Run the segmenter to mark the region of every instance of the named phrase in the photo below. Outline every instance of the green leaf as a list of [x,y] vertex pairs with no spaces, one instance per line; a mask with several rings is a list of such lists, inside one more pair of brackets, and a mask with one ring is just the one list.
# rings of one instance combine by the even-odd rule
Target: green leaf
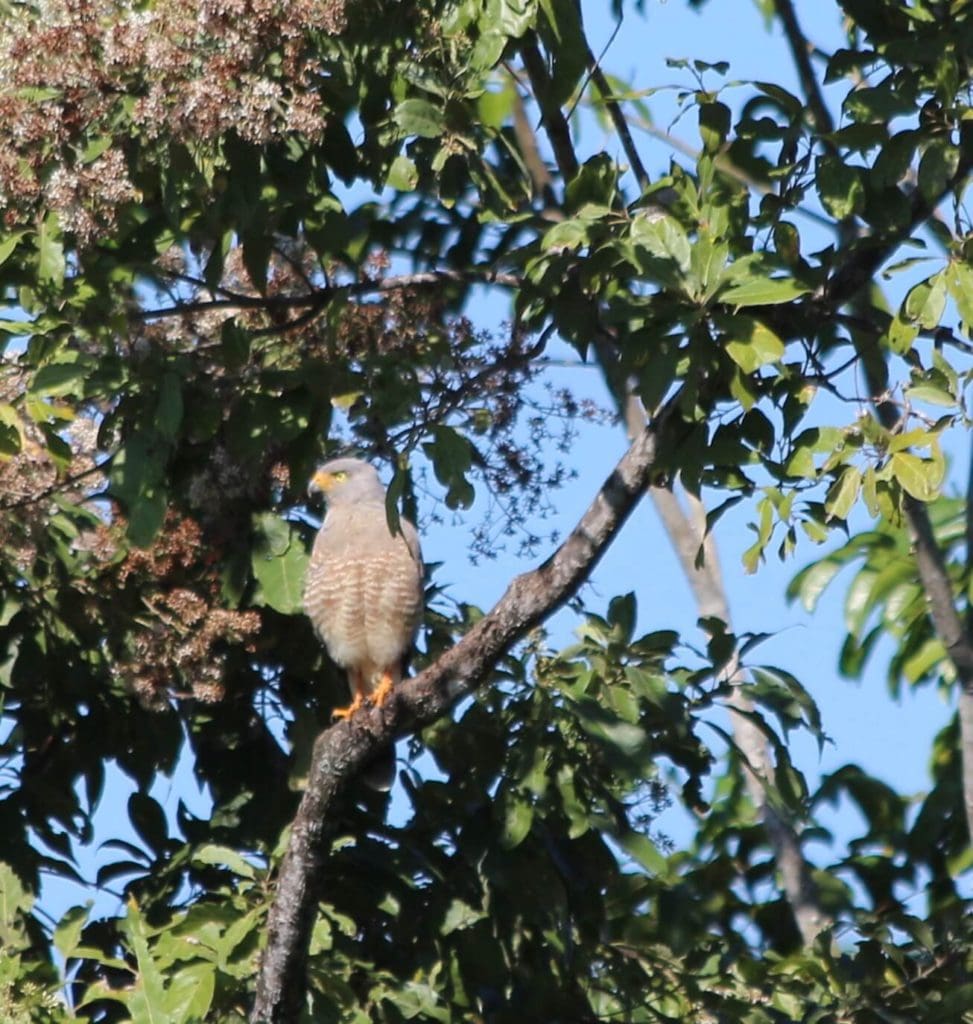
[[846,466],[838,479],[829,490],[824,504],[829,517],[846,520],[855,504],[861,489],[862,481],[862,473],[856,466]]
[[815,182],[820,198],[827,211],[839,221],[863,212],[866,196],[859,170],[844,163],[841,159],[831,156],[822,156],[816,161]]
[[544,234],[541,240],[541,248],[546,252],[557,252],[572,251],[588,245],[590,221],[578,219],[569,219],[555,225]]
[[917,650],[909,654],[902,663],[902,671],[908,681],[914,684],[933,674],[938,674],[938,668],[949,658],[942,642],[935,638],[929,638]]
[[134,899],[130,899],[126,916],[120,927],[129,947],[135,955],[137,967],[137,979],[125,1000],[132,1017],[132,1024],[162,1024],[167,1018],[167,1003],[164,980],[159,964],[155,961],[150,948],[150,930]]
[[502,830],[500,837],[501,846],[508,851],[520,845],[529,833],[532,825],[534,812],[532,806],[524,797],[517,793],[508,793],[504,802],[504,814]]
[[256,869],[236,851],[220,844],[208,843],[193,851],[192,859],[193,863],[225,867],[241,877],[252,879],[256,877]]
[[648,836],[634,831],[626,831],[613,837],[622,849],[630,856],[646,871],[655,876],[666,877],[668,873],[668,863],[666,858]]
[[455,1019],[448,1007],[444,1006],[434,988],[427,984],[409,980],[403,986],[385,990],[382,999],[392,1004],[405,1020],[437,1021],[441,1024],[449,1024]]
[[905,394],[913,401],[922,402],[946,408],[954,408],[958,405],[956,397],[944,389],[931,384],[923,384],[911,385],[905,389]]
[[902,318],[917,324],[928,330],[938,326],[943,315],[947,297],[947,281],[944,273],[937,273],[928,279],[918,283],[910,289],[902,305]]
[[[495,17],[499,29],[509,38],[519,38],[536,23],[538,3],[533,0],[497,0],[483,5],[484,19],[490,27]],[[552,9],[551,0],[540,0],[553,26],[557,26],[557,18]]]
[[11,335],[29,335],[34,333],[36,329],[36,324],[30,320],[12,320],[4,319],[0,321],[0,332]]
[[718,288],[729,255],[729,246],[721,240],[714,239],[709,231],[701,230],[690,252],[690,268],[692,273],[699,282],[704,297],[708,299]]
[[56,215],[51,213],[41,222],[38,232],[36,242],[38,257],[38,278],[41,283],[51,284],[58,288],[63,286],[66,268],[63,245]]
[[8,403],[0,403],[0,454],[15,455],[22,451],[25,439],[24,427],[19,416],[13,406]]
[[182,391],[180,379],[172,372],[164,374],[161,385],[156,412],[155,425],[160,435],[168,440],[175,440],[178,434],[183,415],[183,404]]
[[472,504],[475,496],[475,492],[466,475],[472,467],[475,449],[469,440],[452,427],[441,425],[434,429],[432,442],[428,442],[423,445],[423,450],[433,463],[435,474],[440,483],[448,488],[446,496],[446,504],[450,509],[469,508]]
[[467,928],[479,921],[488,917],[484,911],[475,909],[468,904],[458,899],[453,899],[448,908],[441,929],[441,934],[448,935]]
[[66,353],[64,361],[47,364],[39,369],[35,375],[30,390],[37,395],[50,396],[81,395],[83,391],[83,384],[91,369],[90,364],[74,353]]
[[29,894],[18,876],[11,866],[0,860],[0,941],[8,945],[15,946],[20,937],[22,926],[22,914],[30,910],[33,904],[33,897]]
[[944,272],[949,295],[956,304],[957,308],[968,333],[973,329],[973,267],[958,261],[951,261]]
[[973,1008],[973,982],[966,982],[951,987],[943,993],[941,1001],[937,1001],[936,1005],[930,1006],[928,1000],[924,1004],[929,1008],[924,1011],[925,1024],[953,1024],[965,1018]]
[[223,322],[221,330],[221,350],[228,369],[237,369],[245,365],[248,361],[250,356],[251,336],[249,331],[239,325],[234,317]]
[[395,109],[393,119],[404,135],[431,138],[437,138],[446,132],[443,111],[428,101],[414,98],[402,101]]
[[157,535],[163,524],[167,507],[167,496],[165,490],[150,490],[140,495],[136,501],[128,507],[128,522],[125,535],[135,546],[145,548],[149,546]]
[[128,518],[127,535],[137,546],[148,547],[164,521],[167,502],[163,481],[168,458],[168,446],[150,434],[140,432],[132,435],[113,459],[109,478],[110,492],[123,503]]
[[937,139],[930,144],[920,160],[917,178],[919,192],[928,203],[936,203],[943,197],[957,171],[959,163],[959,149],[944,139]]
[[392,161],[386,180],[386,185],[397,191],[410,192],[415,190],[419,180],[419,176],[415,163],[407,157],[400,155]]
[[68,910],[59,921],[53,936],[54,946],[65,960],[73,956],[80,942],[82,933],[88,922],[92,905],[91,901],[85,906],[76,906]]
[[732,114],[729,107],[720,102],[708,102],[700,104],[698,111],[700,136],[704,145],[704,151],[708,153],[716,153],[723,145],[730,131]]
[[898,315],[890,322],[887,335],[889,346],[894,353],[902,355],[911,350],[913,344],[919,333],[918,325]]
[[720,301],[730,305],[743,306],[757,306],[778,304],[790,301],[811,291],[809,287],[801,284],[791,278],[771,278],[754,276],[719,293],[718,297]]
[[150,850],[157,855],[165,851],[168,846],[168,827],[164,811],[157,801],[148,794],[137,791],[130,796],[128,803],[128,812],[129,818],[136,832]]
[[573,706],[578,718],[579,723],[588,734],[613,748],[631,766],[640,762],[647,752],[648,736],[642,727],[625,721],[594,700],[587,698],[574,701]]
[[166,1015],[164,1019],[166,1024],[195,1024],[206,1020],[214,997],[216,984],[216,966],[211,963],[190,963],[172,971],[165,1002]]
[[921,501],[932,501],[938,494],[943,475],[943,470],[941,465],[931,460],[926,460],[908,452],[896,452],[890,459],[891,472],[893,476],[906,492]]
[[872,179],[878,187],[892,187],[898,184],[907,174],[911,166],[919,133],[911,130],[907,130],[894,135],[883,147],[872,169]]
[[7,235],[0,240],[0,267],[4,264],[13,253],[26,233],[25,231],[17,231]]
[[299,614],[303,609],[303,584],[309,557],[298,532],[295,528],[272,513],[264,513],[255,517],[254,522],[256,541],[251,559],[252,571],[259,585],[254,598],[256,604],[268,606],[285,615]]
[[691,248],[688,236],[680,223],[668,215],[661,216],[639,216],[634,219],[630,231],[630,236],[633,243],[644,250],[652,257],[670,263],[684,275],[689,269],[691,260],[690,252]]
[[782,358],[785,351],[784,343],[772,330],[756,319],[745,315],[738,315],[714,317],[714,321],[729,339],[726,345],[726,351],[744,373],[752,373],[766,365]]
[[625,642],[630,642],[633,635],[637,617],[637,600],[634,591],[612,598],[610,602],[607,616],[609,623],[619,629]]

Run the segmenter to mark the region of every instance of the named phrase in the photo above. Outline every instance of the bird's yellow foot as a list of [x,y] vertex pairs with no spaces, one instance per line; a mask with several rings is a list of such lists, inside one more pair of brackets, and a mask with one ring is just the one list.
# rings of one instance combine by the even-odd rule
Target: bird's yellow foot
[[383,706],[391,694],[393,689],[393,682],[391,673],[384,672],[378,685],[371,695],[371,701],[377,707]]
[[357,691],[355,696],[351,703],[347,706],[342,708],[337,708],[332,711],[332,718],[343,720],[347,719],[354,715],[364,704],[363,695]]

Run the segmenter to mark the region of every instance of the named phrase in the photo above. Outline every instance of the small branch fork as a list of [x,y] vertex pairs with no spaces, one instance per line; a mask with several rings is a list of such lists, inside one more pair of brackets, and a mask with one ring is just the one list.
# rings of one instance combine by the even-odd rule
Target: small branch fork
[[550,558],[534,570],[514,578],[497,604],[464,638],[416,677],[399,685],[382,708],[372,708],[326,729],[315,742],[306,790],[292,825],[288,847],[279,871],[276,894],[269,916],[267,945],[262,958],[251,1024],[294,1024],[305,1002],[307,951],[318,903],[317,882],[327,851],[327,838],[337,805],[350,781],[378,751],[398,738],[446,715],[458,699],[482,685],[499,659],[540,622],[571,598],[594,568],[649,485],[656,459],[657,437],[676,408],[674,401],[636,437],[571,533]]

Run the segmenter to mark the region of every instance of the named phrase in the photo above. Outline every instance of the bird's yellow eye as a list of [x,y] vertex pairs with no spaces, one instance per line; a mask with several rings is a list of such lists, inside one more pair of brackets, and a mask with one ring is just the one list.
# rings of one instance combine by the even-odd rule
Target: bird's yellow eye
[[339,482],[345,480],[348,475],[346,471],[334,471],[331,475],[334,480]]

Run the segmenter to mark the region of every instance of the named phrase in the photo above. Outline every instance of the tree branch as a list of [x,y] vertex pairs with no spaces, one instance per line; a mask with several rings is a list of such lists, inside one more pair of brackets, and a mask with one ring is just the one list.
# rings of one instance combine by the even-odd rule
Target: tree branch
[[936,208],[943,199],[967,178],[973,165],[973,160],[962,154],[956,170],[939,195],[929,200],[925,199],[917,189],[910,196],[910,216],[907,224],[889,236],[865,238],[858,241],[857,246],[820,289],[819,299],[822,303],[822,315],[829,315],[850,300],[866,285],[870,283],[883,263],[914,231],[935,214]]
[[[752,801],[760,813],[780,876],[784,893],[804,942],[808,944],[832,922],[820,905],[816,886],[796,833],[791,825],[780,816],[767,799],[767,787],[774,784],[774,769],[766,739],[751,719],[752,704],[740,688],[743,678],[735,651],[730,661],[724,668],[723,677],[730,686],[729,709],[734,738],[746,761],[745,780]],[[714,540],[705,532],[705,511],[698,501],[694,506],[697,521],[695,529],[670,490],[653,486],[650,492],[693,593],[700,617],[713,616],[722,620],[730,629],[730,614]],[[645,429],[646,413],[630,382],[624,378],[611,337],[604,333],[596,336],[596,351],[609,389],[619,406],[630,438],[638,436]],[[704,563],[696,566],[700,543],[704,552]]]
[[[905,496],[904,510],[912,537],[918,574],[925,594],[934,631],[946,649],[950,661],[955,668],[960,686],[958,705],[962,765],[961,769],[964,805],[969,837],[973,840],[973,637],[970,630],[965,626],[957,608],[952,584],[941,548],[936,541],[926,505],[910,496]],[[972,516],[968,497],[967,517]]]
[[542,121],[551,144],[558,169],[565,185],[571,182],[578,172],[578,161],[574,150],[568,123],[560,107],[550,101],[550,81],[544,60],[533,33],[528,33],[521,47],[524,66],[531,84],[531,89],[540,109]]
[[[302,310],[301,322],[306,321],[308,313],[316,314],[322,310],[337,296],[355,297],[371,294],[381,294],[409,288],[440,286],[447,283],[471,284],[475,283],[494,284],[514,288],[522,286],[520,278],[513,274],[499,272],[488,267],[474,268],[464,270],[444,270],[421,272],[374,280],[366,280],[338,286],[327,286],[314,291],[293,295],[279,295],[265,296],[230,292],[225,289],[211,289],[224,297],[217,299],[193,300],[166,307],[136,310],[132,315],[137,321],[150,321],[166,317],[222,309],[248,309],[268,311]],[[296,320],[277,326],[277,330],[285,330],[297,324]],[[210,289],[201,280],[198,287]]]
[[643,193],[650,187],[651,180],[642,162],[625,116],[618,102],[613,96],[613,91],[585,36],[586,58],[591,78],[600,93],[640,188]]
[[[775,783],[775,767],[769,755],[767,739],[751,718],[755,707],[740,686],[746,681],[735,650],[721,675],[730,688],[728,699],[733,735],[745,761],[744,776],[748,792],[762,819],[780,876],[783,889],[805,945],[809,944],[832,922],[820,905],[818,891],[795,828],[775,809],[767,798],[768,789]],[[730,614],[715,544],[711,535],[706,533],[705,510],[697,498],[687,495],[692,514],[686,514],[672,491],[654,486],[650,492],[693,593],[700,617],[717,617],[731,630]],[[700,564],[697,560],[701,544],[704,558]]]
[[[826,105],[810,59],[811,49],[798,21],[792,0],[775,0],[776,11],[782,23],[808,105],[814,130],[819,134],[827,135],[834,131],[834,122]],[[833,144],[826,143],[827,148],[833,151]]]
[[[942,550],[937,542],[926,504],[906,494],[903,501],[903,510],[912,540],[916,566],[935,634],[942,643],[956,672],[960,687],[958,706],[961,745],[963,798],[969,836],[973,841],[973,631],[960,615],[953,586]],[[899,414],[895,404],[880,397],[884,390],[867,370],[869,363],[865,360],[866,380],[879,421],[886,430],[893,430],[898,425]],[[968,547],[973,541],[973,464],[971,464],[967,493],[967,515],[966,537]]]
[[308,942],[317,907],[316,883],[336,805],[351,779],[380,750],[397,738],[445,715],[459,698],[481,685],[501,656],[543,619],[566,602],[589,575],[647,488],[655,460],[657,436],[676,408],[672,404],[634,440],[570,535],[551,557],[537,569],[515,578],[490,613],[478,622],[462,640],[416,677],[401,684],[383,708],[374,708],[332,726],[318,737],[314,746],[307,788],[291,828],[290,840],[278,875],[276,895],[269,915],[268,942],[262,958],[255,1003],[250,1019],[253,1024],[291,1024],[297,1020],[304,1002]]

